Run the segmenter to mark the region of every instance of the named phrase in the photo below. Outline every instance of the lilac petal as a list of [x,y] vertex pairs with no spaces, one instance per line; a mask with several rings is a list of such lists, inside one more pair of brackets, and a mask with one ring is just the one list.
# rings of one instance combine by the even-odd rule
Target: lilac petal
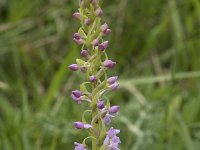
[[72,99],[79,104],[81,104],[81,98],[79,97],[77,97],[73,94],[71,94]]
[[86,129],[91,128],[93,127],[89,124],[84,124],[84,128]]
[[103,64],[104,64],[104,66],[111,69],[112,68],[116,65],[116,62],[114,62],[111,60],[105,60]]
[[119,83],[114,83],[109,86],[110,90],[114,90],[118,89],[119,85]]
[[77,129],[83,129],[84,127],[84,123],[80,122],[74,122],[74,127]]
[[108,111],[111,113],[117,113],[119,111],[120,107],[121,106],[114,106],[110,107]]
[[101,100],[102,101],[98,101],[97,106],[99,109],[103,109],[105,106],[105,102]]
[[109,125],[111,123],[111,119],[109,115],[106,114],[106,115],[103,119],[106,125]]
[[72,90],[72,94],[76,97],[78,98],[82,96],[82,92],[78,90],[74,90],[73,92]]
[[86,150],[84,145],[76,142],[74,143],[75,147],[74,150]]
[[73,71],[77,71],[79,68],[80,67],[76,64],[73,64],[69,65],[69,68]]
[[118,78],[118,76],[115,76],[108,78],[107,81],[109,84],[112,84],[116,82]]

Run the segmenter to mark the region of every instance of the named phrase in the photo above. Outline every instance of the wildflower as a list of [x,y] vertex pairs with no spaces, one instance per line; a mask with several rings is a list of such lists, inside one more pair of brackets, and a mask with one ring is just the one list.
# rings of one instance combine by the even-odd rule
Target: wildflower
[[97,79],[96,76],[92,75],[91,77],[90,75],[90,82],[96,82]]
[[120,107],[121,106],[113,106],[111,107],[110,107],[108,111],[110,112],[108,113],[117,113],[119,111]]
[[98,101],[97,107],[100,109],[103,109],[105,106],[105,102],[103,100],[99,100],[101,101]]
[[95,38],[92,42],[93,47],[94,46],[98,46],[99,44],[99,39],[97,38],[96,40]]
[[119,87],[119,83],[116,83],[116,82],[108,86],[110,90],[115,90]]
[[106,41],[102,43],[98,46],[98,48],[100,51],[104,51],[108,46],[109,41]]
[[82,144],[75,142],[74,145],[75,146],[74,150],[86,150],[85,146]]
[[99,17],[101,17],[103,14],[103,12],[101,8],[100,7],[95,10],[95,15]]
[[82,50],[81,53],[82,58],[83,57],[87,57],[89,54],[87,50]]
[[118,76],[113,76],[109,78],[108,77],[107,82],[110,84],[112,84],[116,82],[118,78]]
[[84,129],[82,128],[88,129],[93,127],[89,124],[85,124],[82,122],[74,122],[74,127],[77,129]]
[[103,64],[104,64],[104,66],[111,69],[112,68],[116,65],[116,62],[114,62],[111,60],[105,60]]
[[80,18],[80,13],[79,12],[75,12],[73,15],[74,18],[79,20]]
[[69,68],[73,71],[77,71],[79,68],[80,67],[76,64],[73,64],[69,65]]

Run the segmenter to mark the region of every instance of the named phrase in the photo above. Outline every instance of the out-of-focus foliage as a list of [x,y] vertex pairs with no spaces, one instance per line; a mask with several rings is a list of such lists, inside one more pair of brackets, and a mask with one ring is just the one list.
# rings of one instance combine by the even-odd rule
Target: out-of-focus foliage
[[[113,31],[109,38],[111,42],[108,51],[109,56],[118,62],[117,68],[109,73],[120,75],[121,88],[117,94],[111,94],[113,104],[121,104],[121,111],[119,117],[114,120],[115,126],[121,129],[120,137],[122,141],[121,150],[200,150],[200,26],[200,0],[115,0],[111,1],[103,0],[104,20],[109,23]],[[0,150],[72,150],[74,141],[82,141],[85,135],[73,129],[72,122],[81,119],[80,114],[84,109],[84,105],[77,106],[70,98],[70,90],[75,89],[83,78],[78,72],[75,76],[66,67],[79,56],[80,48],[73,43],[72,36],[79,26],[78,22],[71,17],[73,12],[78,8],[78,0],[0,0]]]

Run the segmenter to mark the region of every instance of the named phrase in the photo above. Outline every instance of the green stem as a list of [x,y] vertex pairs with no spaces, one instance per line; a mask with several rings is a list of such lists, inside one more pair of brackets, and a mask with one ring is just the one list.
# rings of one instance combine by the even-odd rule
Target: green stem
[[[92,150],[99,150],[98,142],[99,132],[99,125],[97,121],[95,121],[92,123],[93,131],[94,129],[93,134],[93,135],[95,138],[96,139],[92,139]],[[97,110],[96,106],[93,106],[92,116],[94,119],[97,114]]]

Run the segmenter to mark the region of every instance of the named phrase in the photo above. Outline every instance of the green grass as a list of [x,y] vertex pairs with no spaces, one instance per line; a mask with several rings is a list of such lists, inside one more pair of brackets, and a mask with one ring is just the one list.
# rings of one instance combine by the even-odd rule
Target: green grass
[[[113,32],[108,38],[111,42],[107,52],[110,57],[118,62],[117,67],[109,73],[120,75],[120,89],[116,92],[110,94],[112,104],[119,104],[121,108],[119,117],[114,119],[113,125],[121,130],[120,136],[122,141],[121,150],[200,150],[200,51],[200,2],[196,0],[141,0],[122,0],[107,1],[103,0],[104,19],[110,24]],[[85,105],[78,106],[70,99],[70,91],[78,87],[80,82],[84,80],[82,75],[78,73],[73,74],[66,68],[69,64],[74,62],[79,55],[79,49],[72,40],[72,36],[79,26],[78,22],[71,17],[73,12],[78,8],[78,0],[36,0],[32,1],[28,0],[0,0],[0,7],[0,150],[52,150],[73,149],[73,142],[83,140],[87,132],[75,131],[71,123],[80,119],[81,113],[85,110]]]

